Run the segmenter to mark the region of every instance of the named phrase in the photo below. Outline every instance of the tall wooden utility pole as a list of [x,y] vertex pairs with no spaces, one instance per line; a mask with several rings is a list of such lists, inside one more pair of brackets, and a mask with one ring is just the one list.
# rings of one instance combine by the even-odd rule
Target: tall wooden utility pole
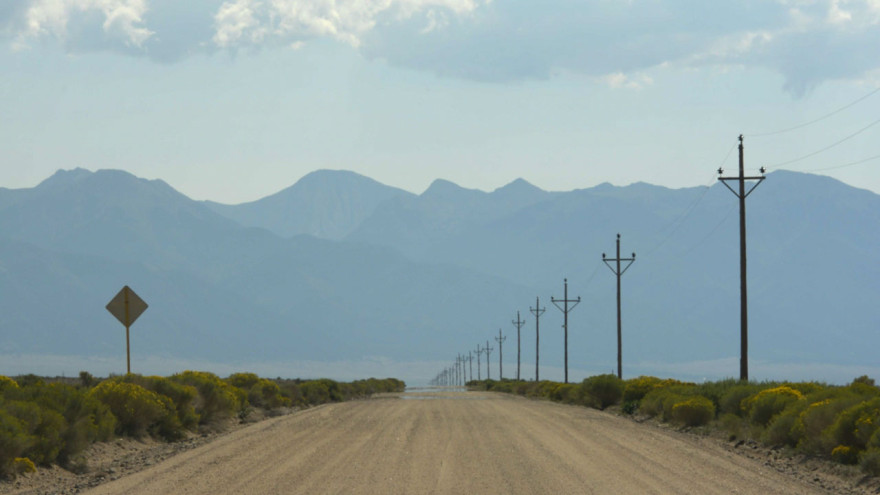
[[540,306],[539,297],[536,297],[536,304],[535,308],[530,308],[530,312],[535,315],[536,327],[536,363],[535,382],[539,381],[539,320],[541,315],[545,312],[546,308],[541,308]]
[[517,311],[517,319],[514,321],[512,321],[513,325],[517,328],[517,351],[518,349],[517,358],[517,367],[516,380],[520,382],[521,350],[521,333],[520,331],[522,327],[526,322],[525,320],[521,320],[519,311]]
[[[617,362],[618,378],[622,378],[622,335],[621,312],[621,277],[623,274],[635,260],[636,255],[633,251],[631,258],[620,258],[620,235],[618,232],[616,243],[616,258],[610,259],[606,259],[605,253],[602,254],[602,258],[606,265],[616,274],[617,282]],[[621,261],[628,262],[626,266],[621,269]],[[617,262],[613,268],[609,261]]]
[[[564,369],[565,383],[568,384],[568,314],[581,300],[580,296],[575,300],[570,300],[568,297],[568,290],[567,277],[564,281],[564,297],[562,300],[551,297],[551,301],[564,315],[564,322],[563,326],[564,330]],[[560,302],[564,304],[561,308],[559,305]],[[573,305],[569,306],[569,303],[574,303]]]
[[[732,177],[721,177],[724,169],[718,168],[719,179],[739,200],[740,240],[740,269],[741,291],[741,345],[740,380],[748,381],[748,330],[746,248],[746,215],[745,198],[764,180],[765,167],[760,168],[761,176],[745,177],[744,168],[743,136],[739,135],[739,175]],[[733,189],[727,181],[736,181],[738,185],[738,190]],[[746,190],[746,181],[758,181],[750,185],[750,189]]]
[[499,335],[495,339],[499,344],[499,381],[503,379],[503,352],[502,348],[503,344],[507,337],[502,335],[502,331],[503,330],[499,329]]

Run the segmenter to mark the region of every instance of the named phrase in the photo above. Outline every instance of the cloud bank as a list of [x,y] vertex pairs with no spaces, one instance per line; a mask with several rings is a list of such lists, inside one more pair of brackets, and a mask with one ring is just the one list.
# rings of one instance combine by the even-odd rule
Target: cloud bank
[[359,51],[363,56],[405,68],[432,72],[444,76],[492,82],[544,79],[559,73],[573,73],[596,77],[613,87],[639,88],[652,83],[646,72],[665,65],[692,68],[726,66],[767,68],[784,75],[786,88],[798,95],[829,79],[859,79],[880,68],[880,0],[742,0],[734,2],[707,2],[703,0],[599,0],[590,2],[509,0],[165,0],[4,0],[0,5],[0,36],[12,50],[24,51],[36,44],[55,43],[68,52],[111,51],[150,58],[159,62],[175,62],[197,53],[258,49],[299,48],[316,39],[331,39]]

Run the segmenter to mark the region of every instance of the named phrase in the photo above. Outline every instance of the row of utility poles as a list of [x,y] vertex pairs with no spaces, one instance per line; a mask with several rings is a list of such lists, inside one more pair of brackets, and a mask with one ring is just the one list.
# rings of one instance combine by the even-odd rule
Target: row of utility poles
[[[635,253],[629,258],[620,258],[620,234],[617,234],[616,258],[608,258],[604,252],[601,258],[617,277],[617,342],[618,376],[622,378],[622,339],[620,278],[635,260]],[[473,353],[469,350],[467,355],[459,354],[452,365],[439,373],[431,383],[438,385],[462,386],[468,381],[473,380],[473,371],[472,367]],[[568,315],[581,301],[581,297],[569,299],[567,277],[564,281],[563,298],[559,299],[551,296],[551,301],[563,314],[564,344],[564,381],[568,384]],[[540,317],[547,309],[540,306],[540,298],[536,297],[535,307],[529,307],[530,312],[535,316],[536,344],[535,381],[539,381],[540,357]],[[526,322],[517,310],[516,319],[511,322],[517,330],[517,358],[516,381],[521,380],[521,331]],[[478,344],[476,351],[477,360],[478,380],[482,380],[480,369],[481,355],[486,354],[486,378],[491,379],[489,363],[490,353],[494,350],[487,340],[485,348]],[[499,358],[499,379],[503,379],[503,344],[507,338],[499,328],[498,336],[493,339],[498,343]],[[470,361],[470,378],[466,373],[462,363]],[[623,267],[620,262],[626,263]]]
[[[761,176],[746,176],[744,170],[744,159],[743,136],[739,135],[739,172],[737,176],[725,177],[723,168],[718,169],[719,179],[739,200],[741,337],[740,380],[748,381],[748,340],[746,250],[746,224],[745,199],[765,178],[765,167],[760,168]],[[613,259],[602,253],[602,260],[616,276],[617,284],[617,376],[622,379],[622,323],[621,300],[621,277],[634,262],[637,255],[633,252],[630,257],[622,258],[620,252],[621,237],[618,232],[616,242],[616,255]],[[439,373],[432,383],[440,385],[464,385],[468,379],[463,364],[467,359],[471,362],[469,379],[473,381],[473,355],[470,350],[466,358],[460,354],[456,359],[455,364]],[[568,315],[581,301],[581,296],[571,300],[568,295],[568,282],[565,278],[563,298],[559,299],[551,296],[551,301],[563,314],[564,344],[564,380],[568,384]],[[540,299],[536,298],[535,307],[529,307],[530,312],[535,316],[536,341],[535,364],[535,380],[539,381],[540,339],[540,317],[547,309],[540,306]],[[517,310],[517,319],[511,323],[517,328],[517,366],[516,379],[520,381],[521,347],[521,330],[525,322]],[[481,380],[480,365],[480,356],[486,354],[486,378],[491,379],[489,363],[490,354],[493,349],[487,340],[485,348],[478,345],[476,350],[478,375],[476,379]],[[499,356],[499,379],[503,378],[503,362],[502,345],[506,339],[499,328],[499,334],[495,339],[498,344]],[[727,183],[732,181],[737,185],[736,190]]]

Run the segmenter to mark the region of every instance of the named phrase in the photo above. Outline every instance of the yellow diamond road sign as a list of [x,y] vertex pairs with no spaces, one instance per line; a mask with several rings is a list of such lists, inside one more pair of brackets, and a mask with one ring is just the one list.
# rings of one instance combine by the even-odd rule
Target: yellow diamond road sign
[[147,309],[148,305],[132,290],[128,286],[124,286],[114,298],[107,304],[106,309],[122,323],[126,328],[130,327],[139,316]]

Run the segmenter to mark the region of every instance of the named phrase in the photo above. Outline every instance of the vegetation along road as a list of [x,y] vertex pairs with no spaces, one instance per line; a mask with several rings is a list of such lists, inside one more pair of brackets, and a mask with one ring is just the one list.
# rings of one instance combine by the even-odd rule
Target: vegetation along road
[[633,493],[716,494],[804,494],[823,493],[747,458],[728,452],[712,441],[634,423],[630,420],[590,409],[493,393],[423,391],[381,400],[356,401],[321,406],[291,415],[274,418],[231,433],[207,445],[176,456],[140,472],[101,486],[89,493],[281,494],[286,493],[406,494],[425,493],[538,494]]

